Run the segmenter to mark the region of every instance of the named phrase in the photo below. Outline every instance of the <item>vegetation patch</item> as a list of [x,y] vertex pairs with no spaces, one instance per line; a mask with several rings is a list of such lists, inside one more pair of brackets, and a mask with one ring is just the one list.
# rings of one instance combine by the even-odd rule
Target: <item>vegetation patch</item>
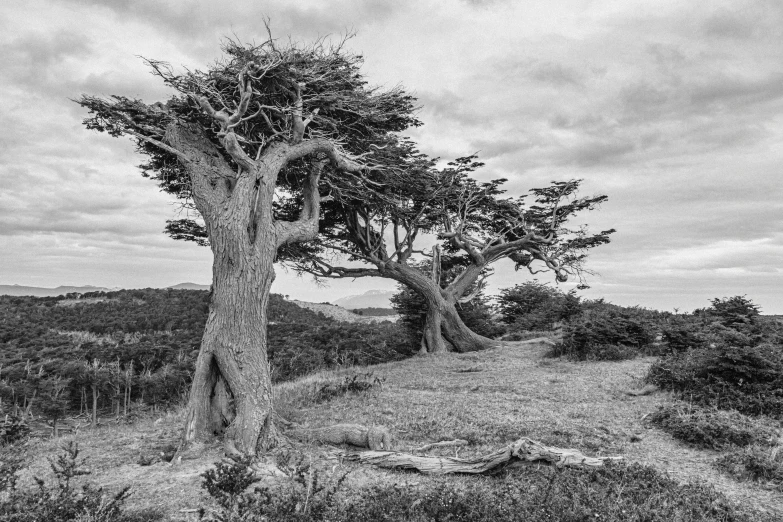
[[772,447],[765,445],[756,444],[737,451],[732,452],[719,458],[715,463],[717,467],[740,480],[751,480],[759,482],[768,487],[783,491],[783,447],[779,445]]
[[650,422],[679,440],[703,449],[721,450],[735,446],[744,447],[756,444],[767,444],[777,439],[778,433],[772,423],[748,417],[736,411],[724,411],[683,404],[664,406],[649,417]]
[[101,488],[86,484],[78,488],[72,484],[76,478],[90,473],[84,466],[84,459],[80,459],[78,445],[71,443],[63,447],[63,453],[49,461],[53,480],[48,481],[35,477],[36,486],[34,490],[17,489],[16,473],[24,467],[22,458],[8,454],[2,455],[2,463],[0,469],[0,520],[7,522],[70,522],[76,520],[103,522],[136,522],[162,520],[162,515],[154,510],[127,512],[124,505],[129,495],[129,487],[122,488],[117,493],[107,493]]
[[763,344],[756,346],[737,346],[724,344],[710,348],[692,349],[663,357],[651,367],[647,379],[662,388],[674,391],[689,402],[718,409],[732,409],[750,415],[766,415],[779,418],[783,415],[783,345]]
[[336,383],[327,383],[320,387],[315,395],[314,400],[317,403],[325,402],[344,395],[348,393],[355,393],[366,392],[374,388],[378,388],[382,387],[382,380],[371,372],[363,374],[355,374],[345,377],[342,382]]
[[413,484],[380,484],[351,491],[341,489],[346,479],[346,473],[330,476],[309,466],[301,466],[295,469],[287,483],[274,489],[261,485],[251,492],[247,463],[241,461],[230,465],[219,463],[218,470],[205,473],[204,487],[217,502],[218,508],[202,515],[202,520],[217,521],[364,521],[391,520],[422,521],[526,521],[583,521],[587,520],[657,522],[676,520],[707,521],[719,520],[728,522],[773,520],[757,513],[744,512],[734,507],[721,495],[703,485],[680,485],[652,468],[639,465],[614,465],[590,471],[566,469],[529,467],[511,471],[499,471],[495,476],[458,479],[453,477],[425,477]]
[[634,307],[628,308],[597,301],[587,308],[579,315],[565,324],[563,328],[562,341],[552,348],[550,356],[565,356],[577,360],[623,360],[633,358],[643,353],[655,354],[654,343],[657,325],[655,319],[656,313],[643,309]]

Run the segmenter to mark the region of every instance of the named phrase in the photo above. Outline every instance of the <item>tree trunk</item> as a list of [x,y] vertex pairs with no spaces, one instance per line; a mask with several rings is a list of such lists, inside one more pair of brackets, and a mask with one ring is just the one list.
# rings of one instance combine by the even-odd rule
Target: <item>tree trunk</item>
[[[420,353],[444,353],[448,351],[467,352],[499,346],[503,343],[476,334],[467,327],[459,316],[455,305],[457,298],[449,293],[448,289],[441,289],[439,282],[440,274],[433,269],[429,277],[413,267],[401,264],[387,262],[379,271],[382,276],[394,279],[407,286],[420,295],[426,301],[427,313],[421,344]],[[432,257],[436,257],[437,252],[434,248]]]
[[267,357],[267,307],[271,285],[274,279],[273,263],[276,250],[273,227],[253,232],[255,241],[248,239],[246,230],[240,231],[246,237],[237,237],[230,231],[213,232],[210,237],[214,255],[213,272],[213,290],[208,317],[191,389],[182,446],[223,433],[227,452],[254,455],[259,451],[265,451],[277,444],[279,436],[272,419],[272,388]]
[[427,304],[427,316],[422,337],[422,348],[421,353],[425,352],[425,345],[428,353],[442,353],[453,350],[461,353],[480,350],[500,346],[500,342],[477,334],[466,326],[459,315],[455,304],[446,299],[440,292],[428,292],[423,295]]
[[97,428],[97,406],[98,396],[97,385],[93,384],[92,387],[92,395],[93,401],[92,408],[92,418],[91,422],[92,428]]
[[453,345],[447,343],[443,337],[441,325],[443,321],[443,316],[438,306],[428,306],[424,329],[422,336],[420,354],[431,353],[439,354],[448,352],[450,346],[453,350]]

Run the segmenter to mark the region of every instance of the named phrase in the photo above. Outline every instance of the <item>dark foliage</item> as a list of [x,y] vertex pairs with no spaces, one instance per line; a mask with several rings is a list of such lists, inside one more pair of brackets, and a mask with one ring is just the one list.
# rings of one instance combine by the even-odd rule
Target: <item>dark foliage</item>
[[752,303],[752,301],[744,296],[735,296],[726,298],[716,298],[711,300],[712,306],[705,309],[698,309],[694,311],[694,315],[707,317],[718,321],[724,326],[730,328],[738,328],[755,325],[760,315],[760,307]]
[[77,488],[72,484],[73,478],[90,473],[83,468],[84,459],[79,459],[79,450],[76,444],[70,443],[63,447],[64,453],[49,461],[54,480],[51,484],[40,478],[35,478],[37,489],[33,491],[16,489],[16,480],[7,478],[9,469],[16,467],[16,472],[22,467],[18,459],[7,470],[4,458],[0,492],[4,493],[0,502],[0,520],[7,522],[69,522],[75,520],[89,520],[97,522],[128,522],[160,520],[162,515],[153,511],[130,513],[124,511],[124,504],[129,494],[128,486],[113,494],[108,494],[101,489],[87,484]]
[[678,406],[670,406],[662,407],[650,416],[650,422],[682,441],[703,449],[721,450],[735,446],[744,447],[753,444],[767,444],[775,438],[777,434],[774,428],[734,411],[723,411],[682,404]]
[[681,352],[690,348],[697,348],[704,347],[708,342],[703,325],[678,317],[673,319],[662,328],[662,340],[671,351],[676,352]]
[[693,349],[663,357],[651,367],[647,380],[663,388],[677,392],[683,398],[697,404],[723,409],[733,409],[751,415],[766,415],[781,418],[783,414],[783,346],[770,344],[742,347],[723,344],[713,347]]
[[358,315],[372,317],[380,317],[393,316],[397,314],[396,310],[392,308],[384,308],[370,307],[366,308],[361,308],[349,310]]
[[600,300],[584,304],[582,313],[574,317],[564,325],[562,341],[550,351],[552,356],[565,356],[578,360],[619,360],[632,358],[644,353],[655,353],[653,345],[657,328],[659,313],[636,307],[620,307]]
[[[100,292],[54,298],[14,297],[0,296],[0,397],[5,408],[24,417],[30,403],[34,414],[44,414],[51,423],[73,412],[91,411],[93,386],[96,392],[98,410],[104,414],[121,412],[141,406],[156,408],[178,402],[187,392],[209,309],[209,293],[205,291],[144,289]],[[286,380],[319,370],[337,366],[370,364],[403,358],[413,353],[400,327],[392,323],[364,324],[340,323],[272,294],[269,309],[269,354],[275,381]]]
[[[771,517],[741,511],[712,489],[701,485],[680,485],[652,468],[634,464],[610,466],[591,471],[530,468],[500,472],[493,477],[474,477],[458,483],[447,477],[430,479],[419,485],[375,485],[345,494],[336,494],[344,477],[325,482],[322,475],[310,468],[302,468],[290,485],[276,492],[260,487],[254,494],[244,493],[234,496],[235,500],[203,520],[240,521],[274,520],[279,521],[350,521],[354,522],[397,521],[503,522],[508,521],[542,522],[549,521],[581,522],[591,520],[618,522],[722,521],[727,522],[773,521]],[[241,478],[243,472],[239,463],[236,473]]]
[[24,418],[18,415],[7,415],[0,427],[0,445],[5,445],[12,444],[21,440],[28,436],[30,432],[30,429]]
[[504,322],[510,325],[511,330],[545,330],[552,329],[559,321],[567,321],[581,312],[581,298],[573,291],[565,293],[558,289],[534,280],[523,283],[510,288],[501,289],[498,299],[498,307]]
[[660,387],[677,392],[681,397],[693,403],[720,409],[734,410],[751,415],[767,415],[779,418],[783,417],[783,340],[780,326],[775,320],[766,320],[758,315],[758,307],[744,296],[712,300],[712,307],[695,311],[693,315],[675,318],[669,332],[663,332],[672,352],[658,361],[651,367],[647,379]]

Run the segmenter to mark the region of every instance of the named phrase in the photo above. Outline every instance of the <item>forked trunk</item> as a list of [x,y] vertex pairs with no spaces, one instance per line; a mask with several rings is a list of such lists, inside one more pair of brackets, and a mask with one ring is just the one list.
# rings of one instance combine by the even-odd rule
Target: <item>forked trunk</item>
[[267,304],[273,278],[274,243],[269,236],[271,231],[264,234],[258,231],[257,241],[263,241],[256,247],[243,238],[230,240],[215,233],[211,238],[215,257],[213,268],[213,288],[209,314],[197,362],[189,400],[183,445],[222,434],[227,451],[253,455],[276,445],[279,437],[272,419],[272,389],[267,360]]
[[499,346],[500,342],[477,334],[468,328],[459,315],[455,304],[449,301],[441,295],[434,295],[430,294],[424,296],[427,303],[427,316],[422,337],[422,348],[421,353],[442,353],[453,350],[461,353],[486,349]]
[[454,347],[443,338],[442,328],[443,316],[441,310],[438,306],[428,306],[424,329],[422,336],[420,353],[436,353],[434,354],[445,353]]

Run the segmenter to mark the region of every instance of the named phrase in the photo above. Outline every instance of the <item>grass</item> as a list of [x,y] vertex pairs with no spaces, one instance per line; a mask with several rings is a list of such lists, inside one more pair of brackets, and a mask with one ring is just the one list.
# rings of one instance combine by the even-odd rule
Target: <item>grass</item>
[[[783,515],[783,495],[752,482],[739,482],[714,467],[715,454],[687,446],[644,422],[643,417],[671,398],[666,392],[636,397],[625,392],[640,385],[653,359],[646,357],[617,362],[581,362],[543,358],[547,346],[508,343],[503,347],[476,353],[435,356],[320,373],[275,386],[278,414],[306,428],[346,422],[387,426],[395,436],[398,449],[409,449],[430,442],[460,438],[471,442],[467,447],[437,449],[444,455],[473,456],[487,453],[524,436],[555,446],[576,448],[588,455],[621,455],[631,462],[650,465],[667,474],[678,484],[706,482],[735,502]],[[163,507],[174,520],[187,520],[180,510],[194,508],[209,502],[201,487],[201,474],[223,455],[217,444],[201,447],[176,467],[159,461],[149,466],[138,466],[139,455],[154,453],[177,439],[183,421],[181,413],[174,412],[158,419],[145,419],[131,426],[105,427],[53,440],[34,440],[23,446],[33,465],[23,478],[28,481],[47,465],[45,457],[57,454],[62,441],[77,440],[93,473],[85,479],[116,489],[132,484],[129,508]],[[401,488],[426,488],[443,480],[461,489],[486,479],[471,477],[438,478],[372,468],[323,459],[330,456],[326,448],[313,448],[310,458],[328,470],[351,469],[347,488],[397,485]],[[325,402],[316,402],[317,393],[325,384],[340,385],[347,376],[370,372],[384,384],[360,393],[350,392]],[[528,475],[546,479],[552,471],[544,465],[525,468]]]

